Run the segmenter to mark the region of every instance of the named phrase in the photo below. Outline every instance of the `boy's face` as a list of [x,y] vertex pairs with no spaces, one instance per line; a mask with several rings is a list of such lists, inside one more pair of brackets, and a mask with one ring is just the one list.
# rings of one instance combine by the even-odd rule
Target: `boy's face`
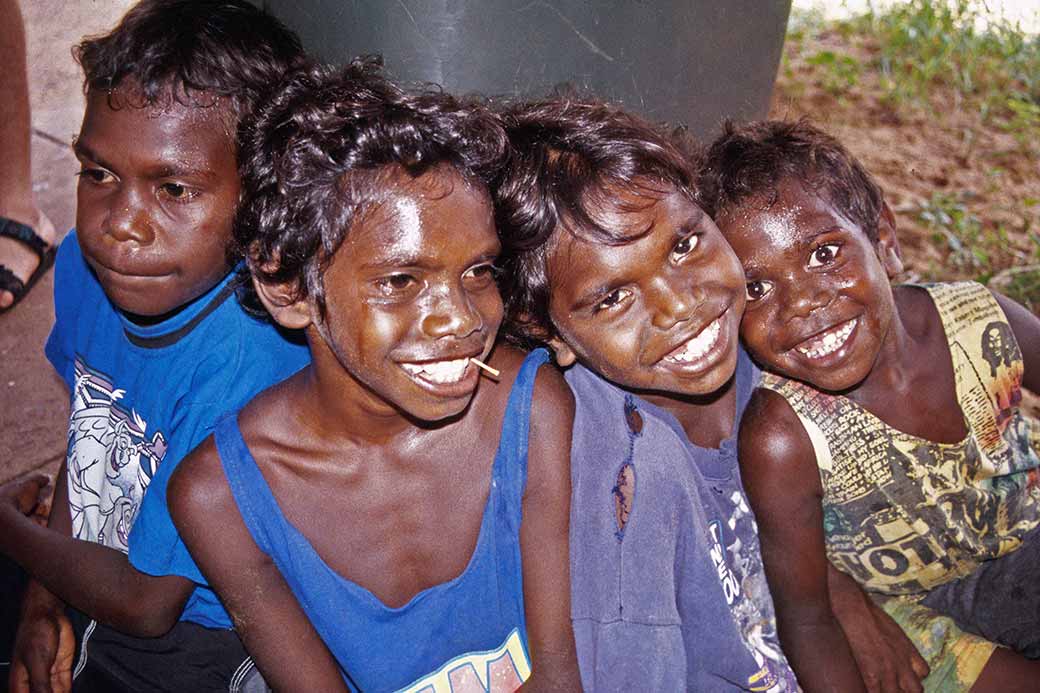
[[[356,395],[370,402],[376,411],[387,406],[421,420],[437,421],[464,411],[476,389],[481,372],[468,359],[486,357],[492,348],[503,316],[503,305],[494,279],[493,264],[500,251],[488,193],[468,183],[450,168],[441,168],[412,180],[397,174],[385,199],[355,222],[324,275],[327,310],[326,320],[315,325],[328,350],[338,363],[328,363],[332,367],[345,369],[359,387]],[[320,367],[324,359],[319,348],[314,361]]]
[[[105,92],[89,91],[84,119],[73,149],[82,166],[78,184],[76,224],[78,239],[86,260],[95,272],[107,296],[121,311],[142,316],[160,316],[175,311],[213,287],[228,272],[225,255],[239,194],[237,164],[224,106],[217,105],[207,108],[184,106],[174,101],[163,107],[131,107],[123,97],[113,110]],[[116,90],[117,98],[127,96],[126,87]]]
[[829,391],[843,391],[860,383],[873,367],[887,335],[895,308],[889,279],[901,269],[894,232],[886,211],[879,225],[879,240],[876,247],[859,226],[846,218],[827,201],[790,178],[782,180],[771,205],[760,195],[720,214],[716,221],[741,260],[746,274],[748,299],[740,333],[748,349],[764,367]]
[[613,196],[619,206],[601,213],[597,221],[603,226],[631,236],[646,232],[641,238],[617,247],[560,232],[547,260],[551,287],[550,314],[559,337],[554,343],[560,363],[568,366],[574,359],[626,389],[682,395],[710,394],[722,387],[734,373],[737,356],[737,331],[745,299],[743,275],[738,261],[711,219],[697,206],[675,190],[657,197],[619,190]]

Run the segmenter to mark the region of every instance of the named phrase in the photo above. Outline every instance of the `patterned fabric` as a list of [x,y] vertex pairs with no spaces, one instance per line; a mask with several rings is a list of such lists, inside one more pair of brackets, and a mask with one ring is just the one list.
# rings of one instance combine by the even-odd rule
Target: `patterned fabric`
[[66,455],[69,504],[74,537],[129,553],[129,560],[138,570],[155,575],[179,574],[198,583],[180,618],[211,628],[231,628],[231,621],[195,565],[174,527],[166,506],[166,483],[179,461],[207,436],[221,415],[241,407],[258,392],[299,370],[310,360],[305,344],[288,342],[272,325],[249,317],[235,300],[232,274],[172,317],[146,327],[134,324],[111,304],[81,253],[74,230],[60,245],[55,272],[55,323],[44,352],[71,391]]
[[926,691],[968,692],[995,648],[993,643],[960,630],[951,620],[917,602],[931,589],[973,572],[982,561],[994,559],[1016,549],[1026,534],[1040,523],[1040,491],[1037,474],[1040,427],[1019,412],[1023,366],[1020,349],[1003,312],[986,288],[971,282],[925,285],[942,319],[954,368],[957,395],[969,432],[958,444],[935,443],[898,431],[847,398],[821,393],[804,384],[767,373],[761,384],[787,398],[812,441],[822,481],[827,554],[832,563],[856,578],[903,629],[929,663],[932,672],[924,683]]
[[764,377],[762,385],[783,394],[803,423],[815,448],[824,494],[824,521],[829,559],[871,591],[889,594],[918,594],[971,572],[981,563],[1016,549],[1024,535],[1040,523],[1036,423],[1019,413],[1023,364],[1019,347],[999,305],[982,285],[965,282],[927,286],[943,321],[953,362],[957,395],[969,429],[968,437],[956,444],[935,443],[895,430],[848,398],[818,392],[805,384],[773,376]]

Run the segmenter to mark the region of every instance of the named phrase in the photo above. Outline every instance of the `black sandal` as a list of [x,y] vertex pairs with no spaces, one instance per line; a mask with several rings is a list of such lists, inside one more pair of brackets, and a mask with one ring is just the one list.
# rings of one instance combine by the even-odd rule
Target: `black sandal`
[[12,309],[20,302],[36,283],[53,265],[56,252],[56,246],[50,245],[29,226],[0,216],[0,236],[13,239],[21,243],[34,252],[39,259],[39,264],[27,280],[23,281],[4,265],[0,264],[0,291],[8,291],[13,295],[14,299],[11,305],[5,308],[0,308],[0,314]]

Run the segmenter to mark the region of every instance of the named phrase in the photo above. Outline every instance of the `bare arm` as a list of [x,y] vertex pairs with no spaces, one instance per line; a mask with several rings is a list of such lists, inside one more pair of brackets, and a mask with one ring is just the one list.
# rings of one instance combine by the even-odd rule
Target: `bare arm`
[[781,645],[806,692],[824,691],[857,692],[865,689],[847,640],[832,609],[829,597],[821,503],[822,490],[811,443],[796,415],[779,395],[765,390],[758,390],[743,417],[739,437],[739,458],[743,482],[757,518],[766,573],[776,608]]
[[184,542],[213,589],[217,592],[232,618],[239,635],[269,685],[280,691],[347,691],[338,666],[272,560],[258,548],[244,523],[226,480],[212,437],[184,460],[170,479],[167,496],[171,515]]
[[833,610],[848,640],[865,685],[871,693],[881,692],[918,693],[924,690],[921,682],[929,673],[929,666],[899,625],[882,609],[871,600],[854,579],[828,564],[828,589]]
[[1040,318],[1016,302],[1002,295],[994,293],[994,297],[1003,310],[1018,342],[1024,361],[1024,368],[1023,385],[1032,392],[1040,394]]
[[114,549],[72,538],[69,534],[70,523],[63,468],[56,494],[61,493],[53,507],[51,527],[43,528],[24,514],[17,501],[17,497],[40,487],[40,479],[18,479],[0,486],[0,550],[22,566],[40,585],[30,584],[29,597],[41,605],[50,600],[50,608],[61,608],[56,600],[62,600],[94,618],[128,634],[145,637],[161,636],[176,623],[194,586],[193,582],[178,576],[156,577],[139,572],[130,564],[126,555]]
[[581,691],[570,613],[569,545],[568,540],[570,497],[570,453],[574,408],[573,396],[559,372],[549,366],[542,366],[537,375],[533,399],[529,440],[527,484],[523,500],[523,518],[520,533],[525,609],[533,673],[523,686],[524,691]]

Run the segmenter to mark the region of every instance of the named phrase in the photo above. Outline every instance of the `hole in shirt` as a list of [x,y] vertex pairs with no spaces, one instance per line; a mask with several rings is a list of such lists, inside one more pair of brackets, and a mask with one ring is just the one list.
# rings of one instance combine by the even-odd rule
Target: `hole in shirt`
[[614,498],[616,520],[618,529],[618,539],[622,538],[623,533],[628,521],[634,499],[635,487],[635,474],[633,464],[627,463],[619,470],[615,485],[612,490]]

